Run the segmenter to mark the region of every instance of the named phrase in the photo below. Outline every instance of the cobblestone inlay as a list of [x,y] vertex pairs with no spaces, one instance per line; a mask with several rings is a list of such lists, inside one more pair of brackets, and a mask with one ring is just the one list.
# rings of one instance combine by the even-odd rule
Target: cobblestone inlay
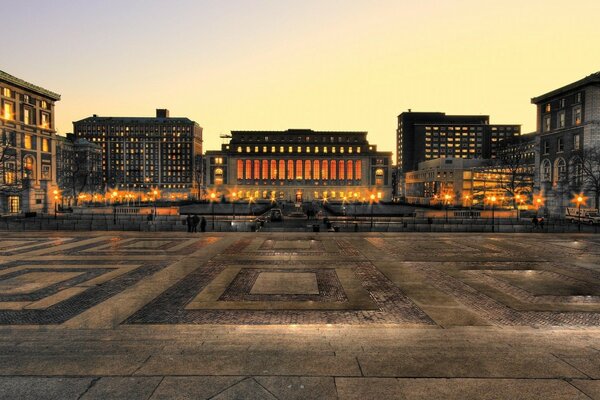
[[45,238],[32,238],[20,237],[15,239],[8,238],[4,239],[0,239],[0,256],[10,256],[47,248],[51,246],[58,246],[83,240],[88,238],[82,237],[67,237]]
[[221,239],[218,237],[212,237],[200,238],[183,247],[177,248],[175,251],[173,248],[192,239],[190,238],[177,238],[169,239],[170,243],[161,245],[154,248],[129,248],[126,246],[135,246],[137,242],[143,242],[151,239],[145,238],[126,238],[115,236],[109,239],[99,240],[97,242],[75,247],[65,251],[58,251],[49,254],[54,255],[82,255],[86,256],[107,255],[126,256],[162,254],[177,255],[188,255],[191,253],[214,243]]
[[[414,262],[414,269],[425,276],[426,282],[445,293],[454,297],[460,302],[487,320],[498,325],[517,326],[600,326],[600,313],[576,311],[571,312],[557,311],[518,311],[490,297],[486,294],[457,278],[439,269],[444,262]],[[399,249],[390,245],[384,240],[376,240],[377,238],[368,238],[370,243],[391,255],[398,255]]]
[[[291,250],[304,252],[305,251],[322,252],[326,251],[321,241],[315,240],[302,240],[288,239],[290,240],[267,239],[259,246],[258,250],[272,250],[287,251]],[[301,246],[305,244],[305,247]]]
[[301,310],[189,310],[185,309],[186,305],[226,268],[231,263],[210,261],[204,267],[197,269],[125,321],[130,324],[248,324],[252,325],[265,324],[317,324],[330,323],[363,324],[368,323],[418,324],[435,325],[433,321],[378,270],[369,262],[356,262],[353,268],[356,278],[369,293],[379,310]]
[[[304,301],[327,302],[341,302],[348,301],[337,275],[333,269],[255,269],[242,269],[231,284],[220,297],[218,301]],[[299,272],[310,272],[316,275],[319,294],[251,294],[250,292],[258,277],[261,272],[284,272],[288,273]]]
[[107,268],[103,269],[62,268],[50,269],[27,268],[25,269],[6,274],[0,277],[0,281],[8,280],[18,276],[25,275],[34,272],[46,273],[51,272],[81,272],[81,274],[74,277],[45,287],[29,293],[11,294],[4,294],[0,293],[0,302],[19,301],[36,301],[54,294],[61,290],[77,285],[101,275],[114,269]]
[[[35,324],[39,325],[58,324],[62,323],[115,295],[138,282],[144,278],[153,274],[166,267],[169,263],[143,263],[135,262],[142,265],[132,271],[103,283],[88,288],[83,292],[51,306],[45,309],[0,310],[0,325],[20,325],[24,324],[31,325]],[[70,263],[81,263],[81,261],[70,260],[68,261],[52,261],[52,263],[62,265]],[[120,262],[106,262],[107,270]],[[19,263],[26,264],[31,264],[36,263],[31,261],[19,261]],[[95,261],[94,264],[102,264],[102,262]]]

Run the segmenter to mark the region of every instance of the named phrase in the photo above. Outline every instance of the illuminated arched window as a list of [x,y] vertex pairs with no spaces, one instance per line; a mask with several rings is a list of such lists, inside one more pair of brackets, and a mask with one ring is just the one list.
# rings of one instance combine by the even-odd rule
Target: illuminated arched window
[[237,160],[237,179],[241,179],[240,180],[244,178],[244,161],[242,160]]
[[269,165],[268,160],[262,160],[262,166],[261,164],[262,172],[262,179],[268,179],[269,167]]
[[551,165],[549,160],[545,159],[541,164],[540,170],[541,176],[541,181],[544,182],[550,182],[551,180]]
[[214,183],[217,185],[222,185],[223,183],[223,169],[221,168],[216,168],[214,171]]
[[322,165],[322,179],[327,180],[329,179],[328,170],[328,166],[329,164],[327,160],[323,160]]
[[361,180],[362,178],[362,164],[361,160],[356,160],[355,165],[355,179],[357,180]]
[[553,183],[556,184],[562,182],[566,179],[566,163],[564,159],[565,158],[559,157],[561,158],[556,159],[554,165],[554,178]]
[[336,180],[337,178],[337,167],[336,169],[337,164],[335,160],[331,160],[330,165],[330,179],[332,180]]
[[254,160],[253,163],[253,168],[254,166],[253,173],[253,177],[255,180],[259,180],[260,178],[260,161],[258,160]]
[[340,180],[344,180],[345,178],[345,163],[343,160],[339,160],[338,167],[339,167],[338,174],[338,179]]
[[297,180],[301,180],[303,175],[302,174],[302,160],[296,160],[296,168],[295,172],[296,178]]
[[377,169],[375,173],[375,182],[376,186],[382,186],[384,183],[384,173],[383,169]]
[[285,172],[285,161],[283,160],[279,160],[279,180],[284,180],[286,175]]
[[23,168],[24,178],[27,179],[35,180],[36,179],[36,175],[35,160],[33,156],[29,155],[28,155],[23,158]]
[[270,179],[274,180],[277,179],[277,161],[275,160],[271,160],[270,163]]
[[305,180],[310,180],[311,178],[311,161],[309,160],[305,160],[305,164],[304,177]]
[[[245,170],[243,175],[240,175],[238,170],[238,173],[240,178],[251,179],[252,177],[252,161],[250,160],[245,160]],[[238,167],[239,169],[239,165],[238,163]]]
[[348,160],[347,163],[346,174],[347,172],[347,179],[349,180],[353,180],[353,162],[352,160]]
[[293,160],[288,160],[287,165],[287,179],[289,180],[293,180],[294,178],[294,164]]
[[313,179],[315,180],[319,180],[320,178],[320,164],[319,160],[314,160],[313,165]]

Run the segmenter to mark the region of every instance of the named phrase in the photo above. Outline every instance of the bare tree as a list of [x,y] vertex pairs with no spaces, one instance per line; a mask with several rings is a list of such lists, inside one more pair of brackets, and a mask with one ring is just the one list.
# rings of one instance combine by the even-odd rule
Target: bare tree
[[202,197],[202,193],[204,185],[204,175],[203,160],[201,156],[197,155],[194,160],[193,179],[196,189],[196,195],[199,201]]
[[85,151],[78,151],[74,150],[72,153],[72,160],[64,166],[63,176],[59,184],[63,189],[63,197],[72,196],[75,207],[78,203],[79,195],[90,185],[93,172],[92,165],[88,156]]
[[533,193],[534,177],[534,170],[535,166],[529,150],[530,144],[524,140],[508,145],[498,156],[495,163],[496,172],[499,176],[498,183],[499,187],[504,191],[512,198],[513,208],[517,210],[518,204],[517,195],[524,196],[528,196]]
[[5,136],[0,137],[0,193],[6,195],[14,195],[22,192],[24,188],[22,176],[19,172],[20,168],[20,164],[17,155],[16,149],[9,137]]
[[600,193],[600,146],[595,146],[580,152],[581,163],[580,167],[581,169],[580,174],[581,172],[582,187],[590,192],[594,194],[594,204],[597,209],[599,207]]

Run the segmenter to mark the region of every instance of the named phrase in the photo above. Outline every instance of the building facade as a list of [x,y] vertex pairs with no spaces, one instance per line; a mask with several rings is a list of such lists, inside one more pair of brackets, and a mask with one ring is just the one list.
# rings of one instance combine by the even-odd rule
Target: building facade
[[390,200],[392,193],[392,167],[391,152],[378,152],[376,146],[368,143],[366,132],[320,132],[311,130],[292,129],[284,131],[232,131],[229,143],[222,145],[221,151],[207,151],[205,156],[206,164],[206,175],[205,180],[209,190],[228,199],[273,199],[300,202],[317,200],[340,201],[350,198],[370,198],[371,193],[382,201]]
[[199,167],[198,156],[202,154],[202,128],[195,122],[187,118],[171,118],[167,109],[158,109],[155,117],[103,117],[96,115],[74,122],[74,133],[77,138],[82,138],[100,146],[102,150],[103,183],[107,189],[156,189],[170,193],[186,194],[195,188],[195,171]]
[[520,125],[489,125],[489,116],[449,115],[438,112],[414,112],[410,111],[401,113],[398,117],[396,165],[401,173],[417,170],[419,163],[427,160],[440,158],[490,159],[495,157],[499,142],[503,140],[520,134]]
[[77,204],[80,196],[90,196],[103,190],[102,157],[102,149],[99,145],[82,138],[76,139],[74,134],[67,134],[67,137],[57,135],[56,148],[57,182],[60,191],[61,203],[69,205]]
[[60,95],[51,91],[30,83],[4,72],[0,70],[0,213],[46,212],[54,206],[54,191],[56,187],[55,139],[55,102],[60,101]]
[[589,198],[588,207],[599,208],[595,201],[595,195],[585,186],[581,163],[582,154],[590,149],[596,148],[600,149],[600,72],[532,99],[537,108],[537,132],[540,137],[539,150],[540,156],[539,169],[535,185],[545,198],[546,207],[551,214],[564,216],[564,209],[572,205],[571,200],[575,193],[586,192]]

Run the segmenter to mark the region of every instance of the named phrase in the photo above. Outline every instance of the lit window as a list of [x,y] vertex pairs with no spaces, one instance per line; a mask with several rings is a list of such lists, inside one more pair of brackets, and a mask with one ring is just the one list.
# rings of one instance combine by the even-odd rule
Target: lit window
[[304,167],[304,179],[306,180],[310,180],[311,178],[311,161],[309,160],[305,160]]
[[343,180],[345,179],[345,164],[343,160],[340,160],[338,163],[338,179]]
[[3,88],[3,96],[8,97],[12,97],[11,92],[12,91],[8,88]]
[[551,106],[548,102],[548,104],[546,104],[545,110],[547,113],[551,111]]
[[579,150],[580,148],[580,136],[581,135],[577,134],[573,136],[574,142],[574,148],[575,150]]
[[293,160],[288,160],[287,163],[287,179],[289,180],[293,180],[294,178],[294,164]]
[[32,149],[32,137],[29,135],[25,135],[24,138],[24,148],[27,149]]
[[14,108],[12,103],[8,102],[4,102],[4,105],[2,114],[2,118],[9,120],[12,120],[14,117]]
[[579,106],[574,108],[573,117],[574,121],[574,125],[580,125],[582,121],[582,117],[581,106]]
[[544,132],[546,132],[550,131],[551,127],[551,118],[549,115],[544,117]]
[[243,179],[244,175],[244,161],[242,160],[237,160],[237,178],[239,179]]
[[[332,180],[336,180],[337,178],[337,170],[336,165],[337,167],[337,163],[335,160],[331,160],[330,165],[330,179]],[[336,197],[334,193],[332,197]]]
[[558,116],[558,124],[559,128],[564,128],[565,126],[565,111],[561,111]]
[[296,170],[295,172],[297,181],[302,179],[302,160],[296,160]]
[[48,139],[44,138],[42,140],[42,151],[47,152],[49,152],[49,143]]
[[375,183],[377,186],[381,186],[383,185],[384,177],[384,173],[383,169],[377,169],[375,173]]

